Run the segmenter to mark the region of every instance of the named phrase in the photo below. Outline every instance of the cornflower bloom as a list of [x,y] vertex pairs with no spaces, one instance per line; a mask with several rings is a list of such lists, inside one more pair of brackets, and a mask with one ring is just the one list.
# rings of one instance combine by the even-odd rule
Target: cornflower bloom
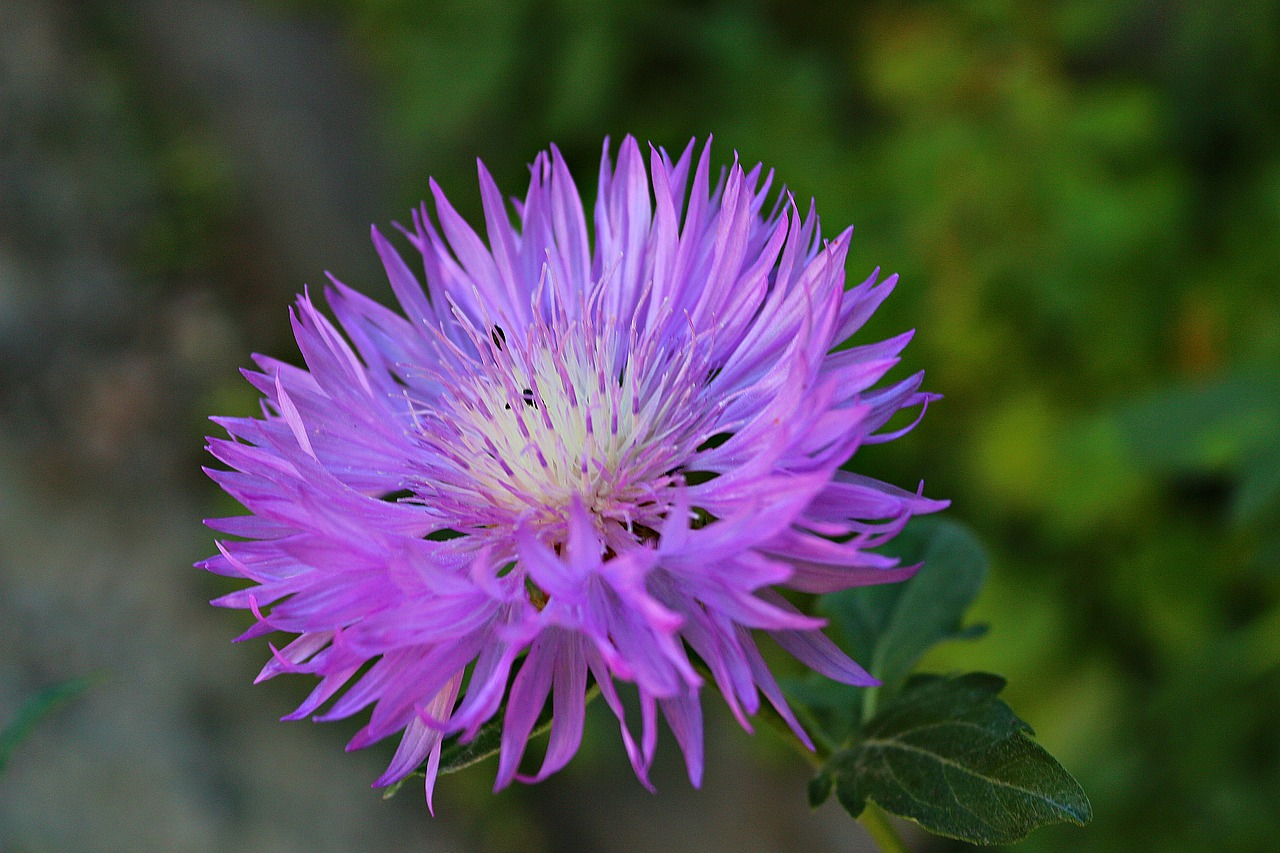
[[[320,681],[290,719],[308,717],[337,697],[315,720],[334,720],[374,707],[348,748],[360,748],[400,732],[400,745],[378,785],[389,785],[424,764],[429,805],[445,737],[466,741],[501,711],[501,744],[495,788],[543,778],[565,766],[580,744],[590,681],[616,716],[633,769],[647,787],[661,711],[682,749],[691,781],[699,785],[704,761],[700,689],[710,679],[744,728],[765,698],[812,749],[756,645],[762,632],[811,669],[846,684],[876,683],[821,632],[824,622],[793,607],[779,590],[818,594],[905,579],[916,569],[870,551],[896,535],[911,515],[943,508],[943,503],[841,469],[859,447],[895,438],[911,428],[882,431],[899,409],[927,406],[919,374],[876,389],[911,335],[832,351],[858,330],[892,289],[896,276],[844,288],[844,264],[852,228],[824,242],[813,209],[804,217],[785,190],[769,205],[773,173],[734,164],[712,185],[708,144],[696,159],[693,141],[675,161],[660,147],[648,155],[628,136],[613,163],[605,143],[591,237],[578,191],[557,149],[536,157],[527,196],[509,209],[482,163],[478,169],[488,244],[458,215],[433,180],[436,224],[424,203],[402,231],[421,262],[426,287],[376,227],[372,235],[403,316],[332,280],[325,293],[337,325],[304,292],[290,316],[306,369],[261,356],[247,378],[264,397],[262,418],[214,418],[232,438],[210,438],[209,451],[230,469],[208,473],[251,514],[207,522],[230,538],[201,567],[254,583],[213,603],[252,611],[258,622],[241,639],[278,631],[299,635],[274,653],[258,680],[284,672],[309,673]],[[550,697],[554,718],[541,768],[528,777],[518,771],[529,737]],[[638,737],[617,691],[618,682],[632,683],[638,696]]]

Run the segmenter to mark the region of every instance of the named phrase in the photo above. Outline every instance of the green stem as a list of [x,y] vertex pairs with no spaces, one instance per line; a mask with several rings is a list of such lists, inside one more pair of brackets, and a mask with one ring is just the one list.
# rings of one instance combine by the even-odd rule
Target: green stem
[[863,688],[861,700],[861,722],[864,726],[874,715],[877,707],[878,695],[880,688],[877,686]]
[[872,801],[868,800],[864,809],[858,820],[866,829],[874,841],[883,853],[909,853],[909,849],[890,821],[888,815],[877,805]]

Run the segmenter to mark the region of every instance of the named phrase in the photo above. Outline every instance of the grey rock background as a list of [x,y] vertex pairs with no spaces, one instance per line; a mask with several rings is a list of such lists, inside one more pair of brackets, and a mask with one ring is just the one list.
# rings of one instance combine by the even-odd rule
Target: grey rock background
[[859,832],[832,805],[811,816],[802,798],[803,769],[711,713],[706,790],[692,792],[666,742],[657,797],[644,792],[622,764],[612,723],[596,715],[580,758],[560,777],[539,787],[490,795],[492,768],[475,768],[438,785],[436,820],[409,788],[389,803],[368,787],[390,755],[390,746],[347,755],[341,746],[359,724],[279,724],[306,684],[249,685],[267,653],[263,641],[232,646],[243,622],[204,603],[222,588],[189,566],[213,549],[200,519],[229,509],[199,472],[203,414],[250,406],[253,398],[234,374],[253,349],[291,356],[285,306],[300,286],[330,268],[375,294],[385,291],[366,240],[368,222],[391,220],[383,158],[370,130],[370,95],[340,33],[317,17],[225,0],[134,0],[118,3],[0,0],[0,722],[44,686],[90,673],[101,678],[90,691],[43,723],[21,747],[0,781],[0,851],[646,850],[861,850]]

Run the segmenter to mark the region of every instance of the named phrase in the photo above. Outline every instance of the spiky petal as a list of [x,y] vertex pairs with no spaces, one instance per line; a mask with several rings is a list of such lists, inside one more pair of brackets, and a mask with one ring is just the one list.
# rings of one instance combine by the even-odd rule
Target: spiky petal
[[[893,288],[895,277],[843,287],[850,230],[824,242],[814,213],[803,216],[785,192],[770,206],[772,174],[735,164],[711,184],[709,145],[696,157],[692,142],[676,160],[652,148],[647,172],[640,146],[627,137],[614,164],[605,145],[591,239],[579,194],[558,150],[537,157],[528,194],[514,206],[518,226],[482,164],[479,173],[488,241],[475,233],[432,182],[435,218],[424,204],[403,232],[421,261],[426,286],[377,228],[372,237],[404,314],[395,313],[335,281],[325,291],[336,325],[304,293],[290,316],[306,369],[262,357],[246,376],[264,397],[262,418],[215,418],[232,438],[210,438],[209,450],[226,468],[209,472],[251,515],[207,522],[232,537],[202,567],[254,583],[213,603],[252,610],[259,622],[245,636],[281,631],[299,636],[273,653],[261,677],[296,671],[318,677],[316,688],[291,717],[342,718],[373,706],[351,749],[401,733],[400,747],[378,785],[394,783],[425,762],[429,800],[444,738],[470,738],[507,703],[496,787],[553,774],[571,758],[582,738],[584,693],[592,679],[617,718],[634,770],[646,786],[660,712],[676,734],[695,786],[702,774],[701,677],[691,661],[694,652],[743,726],[765,696],[807,743],[755,643],[765,633],[815,671],[851,685],[875,682],[776,590],[818,593],[905,579],[915,570],[869,550],[893,537],[910,516],[946,505],[840,469],[861,445],[896,437],[881,431],[897,411],[927,405],[919,375],[879,387],[910,335],[832,352],[861,326]],[[548,699],[555,716],[543,765],[531,778],[518,775],[528,737]],[[626,717],[614,682],[632,682],[639,694],[639,737]]]

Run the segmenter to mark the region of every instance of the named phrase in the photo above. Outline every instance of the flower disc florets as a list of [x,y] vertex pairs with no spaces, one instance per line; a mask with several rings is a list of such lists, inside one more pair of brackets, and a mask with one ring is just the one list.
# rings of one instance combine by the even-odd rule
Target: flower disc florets
[[[426,288],[376,228],[372,235],[404,314],[393,313],[334,280],[326,292],[336,326],[303,294],[292,317],[306,370],[263,357],[246,375],[264,396],[263,417],[217,419],[232,439],[210,439],[210,451],[231,469],[209,473],[252,514],[208,523],[233,536],[202,567],[255,583],[214,603],[250,609],[259,622],[245,637],[280,631],[299,635],[268,662],[261,679],[285,672],[312,673],[320,683],[292,717],[340,718],[374,705],[352,749],[401,732],[400,747],[379,784],[391,784],[425,763],[429,800],[444,738],[468,740],[505,705],[497,783],[542,778],[563,766],[579,746],[587,684],[593,680],[616,717],[636,774],[647,785],[660,709],[682,747],[695,785],[702,775],[701,664],[744,727],[764,696],[807,743],[755,644],[762,631],[811,668],[847,684],[875,683],[776,590],[819,593],[904,579],[915,570],[868,550],[895,536],[910,516],[946,505],[840,469],[858,447],[906,432],[878,432],[899,409],[926,406],[919,375],[876,389],[910,335],[832,352],[862,325],[893,287],[894,278],[843,288],[849,230],[824,243],[813,212],[804,218],[785,192],[765,215],[772,175],[734,165],[712,187],[707,146],[695,166],[692,143],[674,163],[662,149],[652,149],[648,176],[638,144],[627,138],[614,165],[603,155],[592,241],[580,197],[557,151],[538,156],[525,201],[514,203],[517,226],[483,165],[479,174],[489,243],[472,231],[432,183],[438,227],[424,204],[404,233],[422,260]],[[555,714],[546,756],[533,777],[517,775],[526,742],[549,697]],[[614,681],[636,685],[641,736],[635,740]]]
[[685,483],[682,471],[714,425],[715,393],[710,391],[710,349],[691,334],[681,347],[668,349],[662,337],[637,328],[636,317],[620,318],[600,305],[600,296],[610,282],[606,275],[572,309],[552,305],[547,321],[537,318],[518,334],[505,332],[511,318],[496,319],[484,329],[467,328],[479,362],[466,358],[467,374],[456,373],[457,361],[438,377],[446,393],[432,406],[421,410],[422,435],[433,458],[453,460],[462,476],[461,488],[447,495],[425,479],[412,489],[440,507],[447,501],[458,531],[478,532],[494,540],[500,530],[510,537],[521,524],[531,527],[542,541],[564,544],[571,505],[577,499],[593,522],[603,545],[616,553],[636,546],[659,526],[673,502],[676,486]]

